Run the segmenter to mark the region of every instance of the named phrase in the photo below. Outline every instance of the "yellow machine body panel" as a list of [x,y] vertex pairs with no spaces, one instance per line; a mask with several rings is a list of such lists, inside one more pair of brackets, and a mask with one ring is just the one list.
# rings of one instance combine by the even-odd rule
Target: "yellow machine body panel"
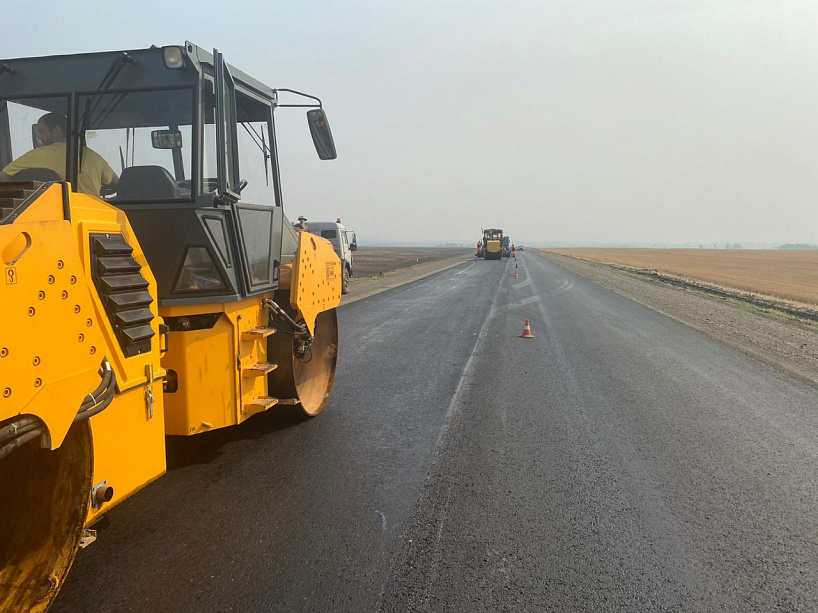
[[267,362],[266,338],[273,333],[267,322],[267,311],[261,307],[261,297],[253,297],[238,302],[178,307],[163,307],[161,311],[164,317],[187,317],[200,314],[219,314],[213,327],[171,332],[167,351],[162,361],[164,368],[174,372],[178,387],[175,392],[165,394],[165,419],[166,433],[170,435],[189,435],[240,423],[258,410],[251,409],[260,398],[267,397],[267,379],[264,375],[275,367]]
[[290,298],[290,306],[301,314],[310,332],[315,335],[315,320],[319,313],[337,307],[340,303],[342,287],[341,270],[341,263],[330,241],[306,232],[300,232],[298,248],[293,259]]
[[[112,404],[99,414],[90,418],[94,451],[94,484],[105,482],[113,489],[113,498],[100,506],[92,506],[89,511],[87,522],[91,523],[100,515],[163,474],[166,469],[164,414],[162,407],[162,381],[157,379],[148,387],[140,387],[116,396]],[[153,395],[152,409],[147,398],[148,389]]]
[[[47,187],[33,187],[25,208],[9,223],[0,225],[0,255],[5,272],[0,297],[4,306],[3,334],[0,347],[0,422],[22,415],[38,417],[44,424],[47,434],[13,452],[0,463],[0,479],[12,494],[2,523],[8,544],[0,568],[0,610],[38,610],[47,608],[72,562],[84,526],[165,472],[165,446],[158,316],[155,305],[149,305],[153,338],[145,352],[126,357],[93,279],[90,234],[122,237],[138,265],[149,296],[156,296],[156,283],[124,214],[99,199],[71,192],[57,183]],[[111,404],[91,403],[101,410],[88,417],[77,416],[85,400],[100,392]],[[110,385],[104,389],[100,366],[107,361],[106,372],[115,374]],[[104,483],[105,497],[94,497]]]
[[149,306],[154,318],[150,324],[154,334],[150,352],[126,357],[119,346],[112,323],[91,280],[92,269],[90,238],[92,234],[122,235],[133,251],[132,256],[141,265],[141,273],[148,283],[148,291],[152,296],[156,296],[156,282],[125,214],[120,210],[92,197],[75,193],[71,195],[71,218],[82,220],[75,224],[77,248],[80,252],[93,298],[94,318],[99,321],[107,357],[116,374],[118,392],[111,405],[90,420],[94,449],[94,484],[105,482],[113,489],[113,498],[100,507],[91,506],[87,520],[93,521],[97,515],[108,510],[166,471],[163,398],[161,379],[165,373],[160,364],[159,318],[155,300]]
[[112,325],[91,278],[90,233],[123,235],[149,284],[151,295],[156,295],[155,282],[123,212],[91,196],[70,193],[70,218],[83,220],[75,224],[63,220],[63,192],[57,183],[43,193],[9,225],[0,226],[0,248],[7,273],[1,296],[7,312],[0,352],[0,386],[7,391],[0,400],[0,421],[18,414],[31,414],[43,420],[48,428],[51,449],[60,446],[84,398],[100,383],[99,367],[103,357],[108,359],[116,375],[118,394],[105,410],[90,419],[94,444],[94,484],[106,480],[113,489],[113,498],[100,509],[91,509],[89,520],[165,472],[164,424],[159,353],[159,322],[156,305],[152,303],[154,340],[150,352],[126,358],[120,348]]
[[488,240],[485,247],[487,253],[501,253],[501,241],[497,240]]
[[52,185],[10,225],[0,226],[0,251],[5,278],[0,288],[0,299],[4,311],[3,337],[0,341],[0,421],[17,415],[28,414],[40,417],[49,431],[48,444],[53,450],[61,444],[85,396],[100,383],[98,368],[106,354],[104,340],[76,245],[71,223],[63,220],[62,193],[59,185]]

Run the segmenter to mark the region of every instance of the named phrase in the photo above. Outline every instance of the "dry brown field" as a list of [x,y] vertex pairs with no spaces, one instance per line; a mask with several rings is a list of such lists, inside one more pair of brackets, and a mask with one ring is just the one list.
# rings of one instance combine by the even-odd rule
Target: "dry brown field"
[[365,277],[376,276],[422,264],[456,257],[473,255],[475,249],[465,248],[412,248],[390,247],[359,247],[354,254],[353,265],[354,274],[353,279],[360,279]]
[[540,251],[571,256],[641,270],[651,270],[685,279],[702,281],[725,288],[758,294],[813,305],[818,304],[818,250],[732,250],[580,248],[550,249]]

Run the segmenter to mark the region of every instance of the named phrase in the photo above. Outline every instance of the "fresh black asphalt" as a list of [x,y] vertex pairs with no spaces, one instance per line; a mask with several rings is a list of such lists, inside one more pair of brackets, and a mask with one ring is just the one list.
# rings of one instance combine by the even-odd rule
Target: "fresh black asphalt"
[[[306,420],[290,409],[275,409],[236,428],[169,442],[169,473],[111,512],[94,544],[81,552],[53,611],[682,611],[817,610],[818,602],[818,391],[525,251],[516,261],[474,261],[339,309],[340,345],[336,382],[329,405],[318,418]],[[535,339],[519,339],[525,319],[530,319]]]

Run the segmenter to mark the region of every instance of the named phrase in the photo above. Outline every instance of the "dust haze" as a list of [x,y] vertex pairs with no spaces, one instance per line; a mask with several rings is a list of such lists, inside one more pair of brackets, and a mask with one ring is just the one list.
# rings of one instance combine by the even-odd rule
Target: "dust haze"
[[[217,47],[232,64],[268,84],[307,91],[323,98],[340,156],[333,162],[317,161],[301,110],[281,110],[278,117],[280,163],[287,214],[316,220],[342,218],[363,243],[475,243],[482,227],[502,227],[519,243],[538,245],[703,245],[740,243],[746,247],[817,242],[818,99],[818,3],[768,0],[659,1],[655,0],[506,2],[461,1],[259,2],[240,0],[226,7],[215,3],[169,5],[152,1],[122,7],[92,0],[78,13],[73,7],[54,5],[45,21],[21,3],[5,8],[5,21],[31,26],[8,29],[0,55],[11,57],[134,48],[191,41],[206,48]],[[174,28],[157,28],[158,15],[175,14]],[[41,33],[44,21],[59,25]]]

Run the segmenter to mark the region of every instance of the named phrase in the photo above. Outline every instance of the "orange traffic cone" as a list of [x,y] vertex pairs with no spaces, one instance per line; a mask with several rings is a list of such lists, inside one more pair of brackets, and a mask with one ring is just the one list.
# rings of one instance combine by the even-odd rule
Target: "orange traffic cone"
[[529,321],[530,320],[526,319],[523,332],[520,338],[534,338],[533,334],[531,332]]
[[515,271],[514,277],[515,279],[519,279],[519,274],[516,272]]

